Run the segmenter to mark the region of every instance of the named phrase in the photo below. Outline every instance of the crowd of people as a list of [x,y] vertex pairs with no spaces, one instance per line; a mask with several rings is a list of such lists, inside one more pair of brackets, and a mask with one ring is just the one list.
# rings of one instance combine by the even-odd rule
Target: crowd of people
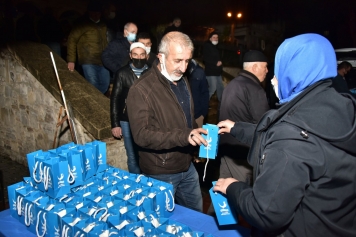
[[[132,22],[126,23],[121,31],[112,21],[116,8],[112,5],[104,6],[96,1],[90,1],[85,15],[78,20],[69,33],[67,43],[67,59],[68,70],[73,71],[80,67],[86,80],[104,94],[108,92],[111,82],[113,86],[110,96],[110,107],[112,134],[115,138],[123,138],[126,151],[128,168],[131,173],[141,174],[173,184],[176,203],[201,212],[203,207],[198,174],[193,162],[197,147],[209,145],[202,135],[208,133],[202,127],[209,110],[209,100],[216,91],[219,104],[219,140],[220,177],[214,187],[215,191],[226,194],[231,208],[252,226],[252,235],[261,236],[356,236],[355,212],[356,208],[356,102],[352,93],[348,90],[344,77],[351,68],[350,63],[344,62],[337,67],[334,49],[326,38],[316,34],[302,34],[286,40],[278,47],[274,62],[274,72],[269,87],[278,99],[271,107],[263,83],[267,76],[269,59],[259,50],[250,50],[243,55],[243,68],[235,78],[224,87],[222,75],[223,65],[219,48],[219,32],[214,31],[210,33],[203,47],[203,67],[193,58],[194,46],[190,37],[181,31],[181,18],[175,18],[165,31],[158,47],[157,53],[152,50],[152,40],[148,32],[140,32],[137,25]],[[54,48],[53,39],[42,36],[43,42]],[[50,21],[50,11],[42,24]]]

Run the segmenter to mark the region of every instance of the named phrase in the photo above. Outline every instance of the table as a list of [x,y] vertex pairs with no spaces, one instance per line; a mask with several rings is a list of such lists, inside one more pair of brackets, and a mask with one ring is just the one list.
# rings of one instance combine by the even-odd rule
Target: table
[[[246,237],[250,236],[250,230],[246,228],[236,225],[231,225],[227,226],[219,227],[216,219],[212,217],[181,206],[176,204],[173,214],[170,218],[171,219],[186,225],[192,229],[198,231],[202,231],[206,233],[209,233],[216,237]],[[36,237],[36,235],[28,231],[25,226],[19,222],[10,215],[10,211],[8,208],[7,210],[0,212],[0,236],[13,237]]]

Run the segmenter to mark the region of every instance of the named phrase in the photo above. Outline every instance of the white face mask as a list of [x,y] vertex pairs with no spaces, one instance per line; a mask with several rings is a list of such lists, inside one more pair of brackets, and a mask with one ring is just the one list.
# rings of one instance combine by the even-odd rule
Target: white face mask
[[177,77],[179,76],[174,75],[174,73],[171,74],[171,75],[167,72],[165,62],[165,55],[163,54],[161,54],[162,56],[161,70],[161,74],[165,76],[168,80],[172,82],[180,80],[182,76]]
[[150,53],[151,49],[151,47],[145,47],[147,55]]
[[116,13],[114,12],[110,12],[108,18],[110,19],[114,19],[116,15]]
[[90,20],[94,22],[95,23],[99,23],[100,21],[100,19],[96,21],[94,21],[94,20],[90,18]]
[[272,80],[271,81],[272,86],[275,93],[278,99],[279,99],[278,90],[278,81],[276,77],[274,76]]
[[217,45],[218,43],[218,41],[212,41],[213,46],[214,45]]

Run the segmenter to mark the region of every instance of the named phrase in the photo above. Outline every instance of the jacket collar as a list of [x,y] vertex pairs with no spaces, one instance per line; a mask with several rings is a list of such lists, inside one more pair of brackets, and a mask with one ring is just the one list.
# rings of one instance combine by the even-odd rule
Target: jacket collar
[[259,84],[260,86],[261,84],[261,83],[257,77],[252,73],[248,71],[244,70],[243,70],[238,74],[245,77],[246,77]]

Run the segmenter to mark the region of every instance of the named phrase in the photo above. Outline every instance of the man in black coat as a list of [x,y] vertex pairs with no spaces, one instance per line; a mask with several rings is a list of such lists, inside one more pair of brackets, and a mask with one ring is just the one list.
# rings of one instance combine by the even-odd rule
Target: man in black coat
[[[228,84],[224,90],[221,103],[219,120],[222,121],[228,119],[234,121],[246,122],[255,124],[259,121],[263,114],[269,110],[269,107],[265,92],[261,84],[264,80],[268,71],[267,66],[267,59],[263,53],[255,50],[251,50],[244,55],[243,62],[243,70]],[[240,143],[229,134],[224,134],[220,136],[219,155],[221,156],[220,177],[225,178],[232,177],[239,180],[242,180],[247,183],[251,183],[252,175],[252,168],[247,162],[248,148]]]
[[137,79],[141,76],[142,72],[148,68],[147,63],[147,54],[145,45],[139,42],[136,42],[130,45],[130,57],[131,61],[126,65],[118,70],[115,74],[114,79],[113,88],[110,101],[110,111],[112,130],[112,135],[117,138],[121,138],[124,137],[124,144],[127,156],[127,163],[129,172],[137,174],[141,173],[139,163],[138,147],[133,140],[130,125],[128,119],[126,102],[128,93],[130,88]]
[[219,41],[219,37],[217,32],[212,32],[209,36],[209,40],[204,43],[203,50],[203,61],[205,65],[205,71],[206,77],[208,81],[209,87],[209,99],[216,91],[219,102],[221,101],[222,94],[224,87],[222,79],[222,63],[217,45]]
[[332,84],[336,91],[337,91],[340,93],[345,93],[352,94],[349,89],[347,83],[345,79],[345,75],[351,70],[352,66],[349,62],[345,61],[342,61],[337,67],[337,71],[338,73],[336,77],[332,79]]
[[182,32],[181,27],[181,19],[177,17],[175,18],[174,18],[172,23],[166,28],[163,35],[164,35],[170,32],[175,31]]
[[124,27],[124,37],[118,38],[110,42],[104,50],[101,55],[102,61],[105,67],[110,70],[113,75],[117,72],[117,70],[126,65],[130,60],[130,46],[136,39],[136,35],[138,30],[137,26],[133,23],[129,22]]

